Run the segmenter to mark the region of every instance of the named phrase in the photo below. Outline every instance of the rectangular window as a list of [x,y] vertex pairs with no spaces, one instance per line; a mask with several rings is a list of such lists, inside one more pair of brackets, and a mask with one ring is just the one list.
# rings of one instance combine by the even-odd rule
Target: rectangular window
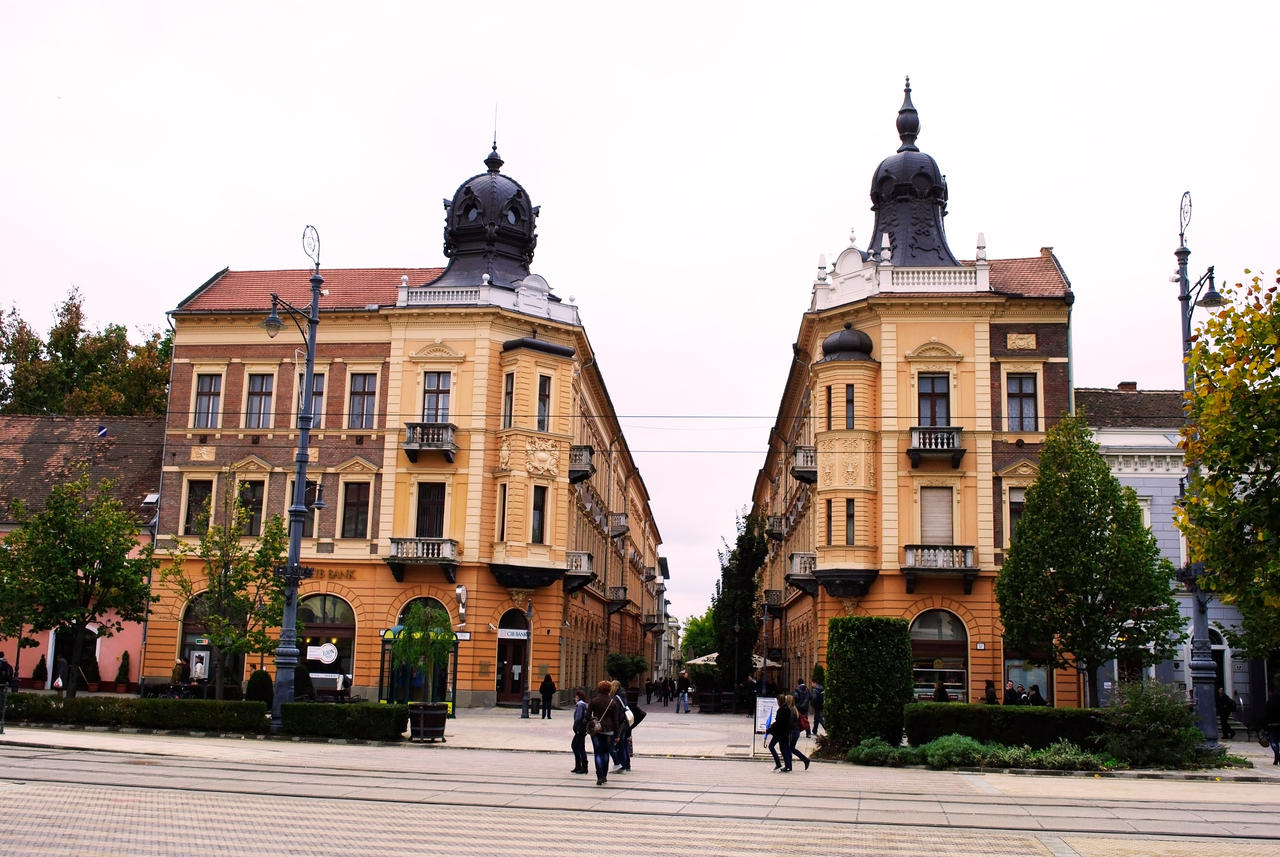
[[850,430],[854,428],[854,385],[849,384],[845,386],[845,428]]
[[242,535],[252,537],[258,537],[261,533],[265,492],[265,481],[253,480],[255,481],[242,481],[239,486],[239,500],[243,509],[244,517]]
[[1028,373],[1011,374],[1007,375],[1008,430],[1014,431],[1036,432],[1038,423],[1037,416],[1036,375]]
[[350,393],[349,428],[373,428],[376,402],[376,373],[351,373],[350,378]]
[[219,428],[220,402],[221,375],[213,374],[198,374],[197,378],[194,423],[195,428]]
[[551,376],[540,375],[538,383],[538,398],[537,431],[544,432],[549,431],[549,415],[551,403]]
[[851,498],[847,498],[845,504],[845,545],[855,545],[855,501]]
[[949,426],[949,374],[920,374],[918,379],[919,426]]
[[1008,542],[1012,544],[1016,535],[1016,527],[1022,515],[1025,501],[1025,488],[1017,487],[1011,487],[1008,492],[1009,506]]
[[508,485],[504,483],[499,486],[498,532],[497,537],[499,541],[505,541],[505,533],[507,513]]
[[343,489],[342,523],[341,538],[364,539],[368,537],[368,524],[370,489],[370,482],[346,482]]
[[432,423],[449,423],[450,390],[451,376],[449,372],[425,372],[424,380],[423,422]]
[[[313,419],[312,428],[323,428],[325,373],[314,372],[312,379],[311,406]],[[305,402],[302,391],[305,385],[305,373],[299,373],[298,378],[299,401],[298,410],[299,416],[303,412]]]
[[502,407],[502,419],[501,424],[502,428],[511,428],[513,423],[514,401],[514,388],[515,378],[514,373],[506,373],[504,376],[504,381]]
[[424,483],[418,484],[418,503],[416,527],[416,536],[420,538],[443,538],[445,491],[444,483]]
[[825,542],[827,546],[833,545],[833,500],[827,499],[825,504],[826,520],[826,531]]
[[832,430],[833,425],[832,414],[832,388],[829,384],[825,389],[826,397],[826,416],[825,427],[828,431]]
[[[307,479],[304,497],[304,504],[307,510],[303,518],[302,537],[307,538],[313,538],[315,531],[315,520],[317,512],[311,508],[318,496],[318,484],[314,480]],[[293,502],[296,480],[290,479],[288,500],[291,507]]]
[[547,490],[546,486],[533,486],[533,502],[531,524],[531,534],[530,541],[534,544],[545,544],[545,536]]
[[211,501],[213,485],[212,480],[188,480],[187,485],[186,505],[183,524],[183,535],[200,535],[208,530],[211,511]]
[[248,379],[248,389],[246,407],[245,427],[260,429],[271,428],[271,412],[273,385],[274,377],[269,374],[249,374]]
[[953,543],[952,508],[952,489],[944,487],[921,487],[920,492],[921,520],[921,544],[932,545],[949,545]]

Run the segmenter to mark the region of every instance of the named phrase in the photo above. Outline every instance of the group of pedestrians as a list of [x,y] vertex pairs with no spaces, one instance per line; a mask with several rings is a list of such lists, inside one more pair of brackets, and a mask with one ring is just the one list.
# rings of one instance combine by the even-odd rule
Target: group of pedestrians
[[589,698],[585,687],[575,689],[575,698],[571,747],[575,762],[572,774],[591,774],[586,748],[587,739],[591,739],[597,786],[606,785],[611,764],[613,773],[630,773],[634,747],[632,731],[646,717],[639,705],[628,703],[625,690],[618,681],[599,681],[594,692]]
[[[768,749],[775,763],[774,772],[787,773],[793,771],[793,759],[798,758],[808,770],[811,760],[797,746],[801,729],[810,734],[810,724],[806,715],[800,711],[795,694],[779,694],[776,699],[777,704],[766,730],[769,736]],[[802,681],[797,689],[803,688],[807,691]]]

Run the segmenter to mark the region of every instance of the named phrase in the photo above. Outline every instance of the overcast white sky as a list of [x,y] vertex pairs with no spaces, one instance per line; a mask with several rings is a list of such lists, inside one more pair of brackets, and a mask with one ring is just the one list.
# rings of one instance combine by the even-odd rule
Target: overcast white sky
[[499,152],[542,210],[534,266],[562,297],[574,296],[650,493],[672,572],[668,596],[681,619],[705,609],[718,572],[717,550],[750,498],[820,253],[835,257],[855,228],[861,245],[871,231],[869,176],[898,145],[894,123],[908,73],[922,124],[919,146],[938,160],[950,186],[949,243],[957,256],[971,260],[977,232],[985,231],[991,258],[1030,256],[1053,245],[1075,289],[1074,344],[1076,386],[1181,386],[1175,270],[1180,194],[1192,190],[1195,211],[1187,234],[1194,277],[1211,264],[1234,283],[1246,267],[1276,268],[1280,189],[1275,3],[645,3],[628,10],[606,3],[347,3],[28,3],[0,0],[0,297],[43,332],[71,286],[84,292],[90,323],[159,329],[168,309],[222,268],[304,268],[301,228],[318,226],[324,268],[441,265],[442,198],[483,167],[497,113]]

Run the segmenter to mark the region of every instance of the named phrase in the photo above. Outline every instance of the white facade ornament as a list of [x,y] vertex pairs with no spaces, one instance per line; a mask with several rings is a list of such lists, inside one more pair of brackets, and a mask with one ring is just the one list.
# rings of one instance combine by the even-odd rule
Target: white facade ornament
[[509,470],[511,450],[510,449],[509,440],[504,439],[499,451],[499,468],[502,470]]
[[978,234],[977,241],[976,260],[981,261],[987,261],[986,242],[984,233],[980,232]]

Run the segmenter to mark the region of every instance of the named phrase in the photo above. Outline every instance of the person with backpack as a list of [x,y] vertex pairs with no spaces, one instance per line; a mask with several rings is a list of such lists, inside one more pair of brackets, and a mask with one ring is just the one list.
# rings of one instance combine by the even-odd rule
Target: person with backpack
[[614,735],[617,733],[622,717],[620,708],[616,702],[616,697],[611,692],[611,684],[607,681],[600,681],[596,687],[596,692],[589,701],[587,710],[588,730],[593,745],[595,770],[597,777],[596,785],[606,785],[612,753]]

